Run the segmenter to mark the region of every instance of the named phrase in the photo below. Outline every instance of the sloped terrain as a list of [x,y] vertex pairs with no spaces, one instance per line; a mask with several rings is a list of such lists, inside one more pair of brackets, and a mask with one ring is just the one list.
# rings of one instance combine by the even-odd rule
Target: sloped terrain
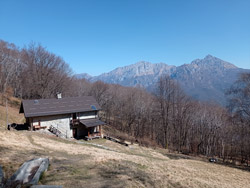
[[[7,110],[5,105],[0,104],[0,128],[7,128],[7,120],[8,122],[8,124],[14,123],[18,123],[19,124],[24,123],[25,119],[23,114],[19,114],[19,109],[18,109],[20,105],[20,100],[19,100],[15,98],[11,98],[11,100],[9,102]],[[0,95],[0,100],[2,100],[1,97]],[[7,119],[8,116],[8,120]]]
[[198,187],[214,187],[222,188],[249,187],[250,183],[250,172],[217,164],[212,164],[205,161],[197,160],[197,158],[181,155],[167,153],[165,150],[144,148],[137,145],[123,146],[104,139],[95,140],[90,142],[80,141],[70,141],[40,133],[25,131],[12,131],[0,130],[0,164],[3,168],[5,172],[5,176],[9,177],[23,162],[36,157],[49,157],[50,161],[50,165],[49,169],[42,178],[40,182],[41,184],[63,185],[63,187]]

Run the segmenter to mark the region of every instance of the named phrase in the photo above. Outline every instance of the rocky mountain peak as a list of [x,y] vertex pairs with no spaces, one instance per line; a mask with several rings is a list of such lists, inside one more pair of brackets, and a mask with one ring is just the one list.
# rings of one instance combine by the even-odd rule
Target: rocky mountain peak
[[[148,66],[152,65],[152,63],[144,61],[140,61],[134,64],[132,64],[132,65],[139,66]],[[130,65],[130,66],[131,66],[131,65]]]
[[206,60],[217,58],[209,54],[207,56],[206,55],[204,59],[208,59]]
[[82,74],[77,74],[74,76],[78,79],[84,79],[89,80],[93,77],[92,76],[86,73],[80,73]]
[[108,73],[102,74],[104,77],[104,75],[113,74],[119,75],[124,77],[126,76],[130,76],[134,77],[139,76],[152,75],[157,74],[160,72],[164,71],[168,71],[176,66],[170,66],[164,63],[152,63],[144,61],[142,61],[123,67],[119,67]]
[[190,65],[193,67],[198,68],[196,67],[203,68],[201,67],[205,68],[222,69],[232,69],[239,68],[234,65],[228,62],[222,60],[218,58],[211,55],[208,55],[202,59],[197,59],[193,61],[192,61]]
[[[231,85],[237,78],[238,74],[243,71],[250,71],[238,68],[234,65],[211,55],[208,55],[202,59],[197,59],[193,61],[189,64],[185,64],[177,67],[175,66],[168,65],[164,63],[152,63],[144,61],[141,61],[134,64],[122,67],[117,68],[110,72],[101,74],[102,75],[91,77],[93,78],[88,79],[93,82],[99,80],[104,82],[109,83],[119,84],[125,86],[132,86],[132,87],[140,85],[140,86],[144,87],[150,91],[153,91],[154,88],[159,79],[163,75],[168,75],[172,78],[178,81],[186,93],[196,99],[201,100],[214,100],[220,103],[225,103],[225,98],[224,93]],[[81,75],[85,78],[89,78],[89,75]]]

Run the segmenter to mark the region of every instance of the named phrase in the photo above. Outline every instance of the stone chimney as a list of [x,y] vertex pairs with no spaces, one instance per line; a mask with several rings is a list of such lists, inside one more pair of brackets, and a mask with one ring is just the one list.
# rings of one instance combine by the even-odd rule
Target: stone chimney
[[59,93],[58,91],[57,95],[57,99],[61,99],[62,97],[62,93]]

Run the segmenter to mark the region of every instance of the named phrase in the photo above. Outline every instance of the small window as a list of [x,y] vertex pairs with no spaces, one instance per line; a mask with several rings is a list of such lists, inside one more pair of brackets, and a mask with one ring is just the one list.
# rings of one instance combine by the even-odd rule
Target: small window
[[34,100],[34,104],[39,104],[39,101],[38,100]]
[[97,110],[95,106],[93,105],[91,105],[91,109],[93,110]]

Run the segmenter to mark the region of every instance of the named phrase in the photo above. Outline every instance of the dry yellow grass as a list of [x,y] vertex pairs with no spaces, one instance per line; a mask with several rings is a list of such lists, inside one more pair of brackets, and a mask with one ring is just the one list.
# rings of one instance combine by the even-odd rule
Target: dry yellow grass
[[[13,104],[12,106],[8,106],[8,122],[9,124],[14,123],[19,123],[17,124],[24,123],[25,119],[23,114],[19,114],[19,110],[15,105],[13,108]],[[6,122],[6,107],[1,105],[0,106],[0,128],[2,129],[7,127]],[[13,99],[12,101],[16,101],[18,104],[18,100],[17,99]]]
[[114,149],[115,151],[107,150],[89,145],[76,143],[72,141],[63,140],[55,137],[27,131],[8,131],[4,130],[0,132],[0,163],[4,168],[8,177],[12,173],[25,161],[35,157],[50,157],[51,165],[48,171],[41,181],[44,184],[49,184],[62,185],[65,187],[155,187],[190,187],[237,188],[235,187],[244,188],[250,187],[250,172],[217,164],[213,164],[191,158],[189,159],[169,157],[163,152],[135,145],[128,147],[124,146],[105,140],[100,140],[92,141]]

